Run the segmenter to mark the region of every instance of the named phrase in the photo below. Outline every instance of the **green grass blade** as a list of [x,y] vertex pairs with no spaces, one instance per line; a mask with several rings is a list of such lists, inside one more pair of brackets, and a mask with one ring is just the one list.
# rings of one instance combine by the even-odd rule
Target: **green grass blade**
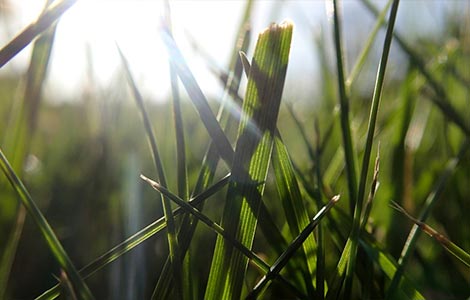
[[[375,262],[389,279],[392,279],[397,269],[398,265],[396,261],[386,252],[382,250],[376,245],[367,239],[368,238],[363,239],[361,238],[360,242],[361,246],[365,251],[371,260]],[[403,276],[400,282],[398,287],[397,292],[400,296],[400,299],[407,298],[407,299],[420,300],[425,299],[423,295],[415,288],[415,284],[409,280],[406,276]]]
[[[225,93],[221,102],[217,116],[217,121],[220,122],[225,131],[229,131],[236,121],[231,114],[229,107],[229,94],[238,93],[242,71],[241,61],[237,59],[239,50],[245,51],[248,47],[250,40],[250,34],[251,32],[244,22],[241,23],[240,35],[235,43],[233,54],[233,62],[230,67],[233,72],[225,76]],[[202,162],[197,181],[192,193],[192,195],[196,195],[206,189],[212,181],[220,158],[215,144],[211,141]],[[182,256],[186,258],[188,249],[198,222],[190,215],[185,215],[181,223],[178,235]],[[167,262],[165,264],[156,287],[152,296],[153,299],[165,299],[169,298],[168,292],[171,290],[171,277],[167,272],[172,272]],[[251,11],[252,0],[247,4],[246,11]],[[202,202],[197,208],[201,211],[204,206]]]
[[357,183],[355,161],[355,155],[351,133],[349,113],[349,101],[346,88],[345,79],[345,75],[343,57],[343,50],[341,42],[341,26],[337,2],[337,0],[333,0],[334,14],[334,35],[337,70],[339,92],[340,108],[341,113],[340,117],[341,129],[345,158],[349,197],[349,205],[351,213],[353,213],[357,195]]
[[364,47],[362,51],[359,55],[358,59],[357,59],[353,68],[347,79],[346,85],[349,90],[350,88],[357,78],[364,64],[366,59],[373,47],[373,43],[376,37],[378,32],[385,20],[386,15],[392,3],[392,0],[389,0],[384,7],[378,16],[375,24],[367,40],[364,44]]
[[349,257],[346,273],[345,295],[351,295],[352,291],[352,285],[353,275],[355,270],[358,244],[364,198],[367,179],[375,129],[378,112],[383,86],[388,57],[393,36],[393,31],[399,4],[399,0],[394,0],[391,8],[388,27],[385,38],[382,55],[379,65],[377,76],[376,83],[372,100],[365,147],[360,178],[357,200],[354,212],[354,216],[352,228],[350,236],[351,244],[351,253]]
[[[164,217],[162,217],[147,226],[125,240],[80,270],[80,274],[85,278],[87,278],[133,249],[151,237],[159,233],[166,228],[166,222]],[[224,177],[206,190],[191,199],[188,203],[194,206],[196,206],[202,203],[220,190],[228,184],[230,176],[230,174]],[[35,299],[38,300],[49,300],[57,298],[60,294],[60,286],[56,285]],[[173,215],[177,216],[183,213],[182,208],[173,209]]]
[[[232,177],[229,187],[221,224],[228,233],[247,247],[251,249],[256,228],[258,213],[266,179],[273,143],[273,139],[286,73],[293,27],[292,23],[284,23],[280,25],[273,24],[259,35],[248,80],[246,96],[243,104],[241,121],[232,171]],[[234,252],[230,244],[226,243],[225,239],[218,238],[211,267],[205,298],[210,299],[240,299],[244,275],[247,268],[248,260],[238,252]]]
[[[183,284],[182,265],[181,257],[177,237],[177,232],[170,201],[163,196],[162,201],[163,210],[167,226],[167,233],[170,256],[169,256],[173,269],[173,276],[176,286],[175,290],[179,300],[182,298],[182,288]],[[138,107],[142,116],[146,134],[150,145],[159,180],[165,186],[167,185],[163,168],[156,141],[148,114],[142,97],[131,74],[127,61],[119,47],[118,49],[124,69]]]
[[[450,99],[445,89],[434,76],[433,74],[427,70],[424,62],[420,55],[413,50],[405,41],[402,36],[395,32],[394,37],[398,44],[409,57],[411,61],[426,79],[429,84],[435,92],[436,97],[431,97],[429,98],[441,111],[445,115],[464,132],[468,135],[470,135],[470,125],[458,112],[452,105],[449,99]],[[362,2],[368,10],[376,16],[380,13],[378,11],[369,0],[362,0]]]
[[66,252],[47,221],[35,203],[24,185],[20,179],[15,173],[7,159],[0,148],[0,166],[3,172],[8,179],[11,185],[17,194],[22,203],[38,227],[53,255],[62,269],[66,272],[67,276],[73,285],[75,291],[80,297],[80,299],[94,299],[89,289],[86,284],[80,276]]
[[62,14],[70,8],[78,0],[64,0],[60,1],[57,1],[53,4],[35,21],[30,24],[6,45],[0,50],[0,68],[4,66],[8,62],[30,43],[38,36],[60,18]]
[[[307,213],[307,209],[303,201],[294,171],[287,149],[278,133],[274,140],[274,148],[272,158],[272,164],[276,179],[276,185],[284,210],[291,234],[294,237],[299,235],[302,229],[308,225],[310,221]],[[316,267],[316,259],[315,254],[317,246],[313,235],[310,235],[302,245],[305,257],[304,257],[310,276],[310,282],[306,282],[307,286],[313,286]],[[307,290],[312,290],[308,288]]]
[[234,152],[232,147],[227,137],[221,128],[214,115],[205,97],[195,79],[192,73],[187,65],[183,56],[172,37],[164,28],[162,31],[162,38],[168,50],[170,59],[175,67],[176,71],[198,112],[200,117],[213,141],[216,146],[220,156],[226,162],[228,166],[231,166]]
[[[213,221],[201,212],[196,208],[175,195],[156,182],[148,178],[141,174],[141,178],[149,184],[153,188],[159,192],[166,196],[187,212],[191,214],[204,223],[210,228],[225,239],[234,247],[238,250],[248,258],[252,260],[263,272],[268,273],[270,269],[269,265],[253,252],[230,235],[218,224]],[[280,275],[276,274],[277,277],[297,294],[305,297],[291,284]]]
[[[470,148],[470,140],[466,139],[462,145],[457,156],[448,161],[444,170],[433,189],[429,194],[426,200],[423,208],[418,218],[419,222],[425,222],[435,204],[444,190],[445,184],[454,173],[460,160],[464,154]],[[394,295],[396,288],[399,283],[401,278],[403,275],[405,267],[409,260],[418,240],[419,236],[418,226],[416,224],[411,230],[408,236],[405,244],[402,250],[398,264],[397,270],[393,277],[390,285],[386,294],[386,299],[392,299]]]
[[[175,130],[176,146],[177,181],[178,195],[184,199],[189,198],[189,190],[187,176],[187,172],[185,148],[185,142],[183,120],[181,112],[180,94],[179,89],[178,80],[175,68],[172,62],[170,62],[169,67],[172,96],[172,103],[174,123]],[[165,5],[166,25],[169,30],[169,33],[172,37],[171,15],[170,6],[168,1],[165,1]]]
[[257,283],[255,287],[250,293],[246,299],[256,299],[257,296],[261,291],[269,282],[273,277],[279,274],[279,273],[289,260],[294,254],[303,244],[317,226],[321,220],[328,212],[340,199],[339,195],[335,196],[321,209],[318,212],[305,228],[299,234],[282,254],[271,267],[268,274],[267,274]]
[[[16,109],[10,115],[10,124],[14,125],[6,131],[4,138],[4,148],[11,158],[12,168],[20,175],[23,173],[22,168],[30,148],[30,144],[35,132],[40,103],[42,98],[41,95],[43,84],[48,67],[55,34],[56,25],[44,33],[39,39],[35,41],[33,50],[31,55],[30,64],[26,76],[26,81],[25,88],[21,105],[15,106]],[[19,240],[21,236],[26,215],[25,207],[18,204],[14,226],[10,236],[7,240],[0,263],[0,299],[4,299],[3,294],[6,290],[8,279],[13,262]],[[15,196],[12,192],[11,197],[7,196],[2,201],[16,201]],[[0,186],[4,183],[0,181]]]
[[443,235],[425,223],[416,219],[409,214],[405,209],[400,206],[396,202],[392,202],[391,206],[395,209],[403,214],[416,224],[420,229],[431,237],[439,243],[451,254],[460,260],[468,267],[470,267],[470,255]]

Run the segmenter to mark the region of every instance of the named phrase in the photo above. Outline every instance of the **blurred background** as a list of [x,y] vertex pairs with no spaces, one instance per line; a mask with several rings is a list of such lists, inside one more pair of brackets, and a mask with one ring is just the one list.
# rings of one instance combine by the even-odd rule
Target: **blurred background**
[[[102,1],[80,0],[58,21],[43,79],[32,94],[26,94],[32,62],[32,44],[0,70],[0,144],[7,157],[14,161],[28,188],[76,265],[82,267],[146,225],[162,216],[159,196],[139,180],[140,173],[156,176],[140,117],[125,79],[116,46],[120,46],[127,58],[150,113],[171,190],[176,190],[175,144],[168,59],[159,31],[164,13],[163,1]],[[415,214],[431,189],[446,162],[456,154],[462,138],[458,130],[444,118],[426,98],[426,90],[415,87],[420,79],[407,54],[394,41],[388,67],[378,137],[382,144],[381,184],[372,216],[376,235],[397,258],[411,225],[388,208],[388,201],[393,198]],[[310,172],[311,162],[295,121],[302,123],[310,141],[314,143],[314,120],[318,121],[322,134],[328,130],[328,124],[338,119],[336,73],[330,1],[253,1],[250,20],[252,36],[248,58],[256,41],[256,34],[271,23],[289,19],[295,24],[290,61],[278,125],[294,161],[302,172]],[[443,82],[455,100],[454,104],[468,121],[470,114],[468,86],[470,82],[470,5],[468,1],[433,1],[405,0],[400,3],[396,30]],[[170,1],[174,37],[202,89],[215,109],[224,93],[217,72],[227,72],[239,25],[247,4],[243,1],[180,1]],[[141,299],[149,296],[168,253],[164,234],[159,234],[90,278],[90,287],[98,299]],[[36,226],[26,216],[12,262],[10,275],[2,278],[5,299],[32,299],[55,284],[58,268]],[[423,238],[416,259],[410,266],[410,276],[430,298],[462,299],[468,296],[469,273],[428,239]],[[468,151],[434,215],[431,223],[466,250],[470,250],[470,220],[464,213],[470,210],[470,159]],[[351,109],[353,133],[359,148],[363,137],[384,35],[383,28],[375,40],[372,49],[351,90]],[[343,20],[343,38],[348,72],[352,69],[377,19],[361,1],[341,1]],[[187,96],[182,92],[184,125],[187,146],[189,186],[193,188],[209,138]],[[4,45],[42,12],[44,2],[29,0],[12,1],[0,0],[0,44]],[[17,201],[7,181],[2,178],[0,182],[0,253],[4,259],[19,221]],[[330,188],[336,193],[347,193],[338,149],[341,145],[339,126],[332,128],[332,141],[324,151],[323,164]],[[409,115],[412,133],[406,141],[398,141],[397,126],[404,110],[400,102],[407,89],[414,89],[415,107]],[[193,245],[203,256],[213,244],[215,236],[200,225]],[[213,199],[208,215],[219,221],[224,194],[220,193],[220,199]],[[393,162],[400,155],[409,155],[403,168],[409,171],[408,178],[402,179],[403,170]],[[29,129],[22,134],[15,130],[18,119]],[[276,195],[275,188],[267,186],[267,196]],[[380,11],[386,1],[372,1]],[[206,271],[208,262],[201,260],[199,268]],[[428,268],[440,268],[441,272],[428,272]],[[218,177],[228,172],[221,166]],[[274,205],[273,211],[283,209]]]

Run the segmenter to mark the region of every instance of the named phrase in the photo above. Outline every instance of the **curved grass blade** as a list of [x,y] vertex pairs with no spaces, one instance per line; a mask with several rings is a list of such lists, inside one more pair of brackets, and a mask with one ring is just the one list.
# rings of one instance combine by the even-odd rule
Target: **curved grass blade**
[[[177,237],[177,232],[170,201],[163,196],[162,201],[163,210],[167,226],[167,235],[170,254],[170,259],[173,269],[173,276],[176,286],[175,291],[178,299],[182,299],[182,288],[183,284],[182,265],[181,257]],[[118,49],[124,69],[138,107],[142,115],[145,131],[151,148],[152,154],[159,179],[165,187],[167,185],[163,168],[156,141],[148,114],[142,97],[131,74],[127,61],[119,47]]]
[[388,27],[385,38],[382,55],[378,69],[376,83],[372,100],[365,147],[363,159],[360,179],[356,205],[354,211],[354,216],[351,233],[349,238],[351,241],[351,252],[348,261],[348,265],[346,271],[345,295],[351,295],[352,291],[352,286],[353,274],[355,270],[359,236],[360,232],[361,221],[364,198],[368,172],[377,117],[381,97],[388,57],[393,36],[393,31],[398,9],[399,0],[394,0],[391,8]]
[[345,81],[343,55],[343,50],[341,42],[341,26],[337,2],[337,0],[333,0],[334,14],[334,35],[337,70],[340,104],[340,109],[341,113],[340,117],[341,129],[345,158],[349,197],[349,202],[350,212],[353,213],[357,195],[357,183],[355,161],[355,154],[351,134],[349,111],[349,101]]
[[205,97],[195,79],[192,73],[187,65],[183,56],[172,37],[167,31],[167,29],[162,29],[161,35],[165,45],[169,53],[169,56],[178,75],[186,89],[191,99],[199,114],[201,120],[204,124],[218,151],[221,158],[226,162],[228,166],[231,166],[234,152],[232,147],[227,137],[221,128],[214,115]]
[[468,267],[470,267],[470,254],[467,253],[461,248],[452,242],[447,238],[425,223],[413,217],[403,208],[397,203],[392,201],[391,206],[395,209],[403,214],[412,221],[424,232],[434,239],[439,243],[451,254],[460,260]]
[[[170,192],[158,183],[148,178],[143,175],[139,176],[150,185],[154,189],[166,196],[187,212],[191,214],[204,223],[210,228],[224,238],[248,258],[252,260],[256,265],[261,270],[266,273],[269,272],[270,266],[265,262],[258,256],[253,252],[230,235],[218,224],[213,221],[193,206]],[[297,294],[305,298],[305,296],[301,293],[291,284],[280,275],[276,273],[276,275],[283,283]]]
[[[245,246],[251,249],[256,229],[257,219],[273,145],[273,136],[276,125],[286,73],[293,27],[292,23],[287,22],[280,25],[273,24],[259,35],[248,80],[248,85],[245,99],[242,110],[242,115],[232,171],[232,176],[228,191],[221,224],[226,231]],[[205,296],[206,299],[238,299],[241,295],[243,280],[248,264],[248,260],[238,252],[233,251],[233,247],[218,236]]]
[[[429,194],[418,218],[419,222],[425,222],[436,202],[439,198],[443,191],[446,183],[454,173],[459,162],[470,146],[470,139],[466,139],[462,145],[457,156],[448,161],[444,170],[433,189]],[[386,299],[393,299],[396,288],[397,287],[404,272],[405,267],[409,260],[414,249],[419,236],[418,226],[416,224],[411,230],[408,236],[399,258],[397,270],[393,277],[387,292],[386,295]]]
[[0,148],[0,167],[18,196],[24,206],[35,222],[44,238],[54,257],[60,266],[66,273],[76,292],[80,297],[82,299],[94,299],[88,287],[81,277],[58,239],[47,221],[35,203],[24,185],[20,179],[15,173],[7,159]]
[[[85,279],[92,275],[134,248],[166,228],[166,224],[165,217],[162,217],[147,226],[125,240],[95,260],[80,270],[80,273]],[[229,183],[230,173],[203,192],[192,198],[188,203],[194,206],[196,206],[202,203],[207,199],[219,191]],[[60,286],[56,285],[35,299],[37,300],[56,299],[60,294]],[[174,217],[183,213],[182,208],[176,208],[173,212]]]
[[286,250],[276,261],[272,266],[267,274],[257,283],[255,287],[250,293],[246,299],[256,299],[257,296],[273,277],[279,274],[279,273],[293,255],[303,244],[308,237],[311,236],[312,231],[314,230],[321,220],[328,212],[331,208],[335,204],[339,201],[340,198],[339,195],[335,196],[321,209],[319,211],[310,222],[300,233],[293,241]]
[[0,68],[4,66],[8,62],[30,43],[38,36],[60,18],[64,12],[68,10],[78,0],[63,0],[61,1],[57,1],[53,4],[35,21],[31,23],[5,46],[0,51]]

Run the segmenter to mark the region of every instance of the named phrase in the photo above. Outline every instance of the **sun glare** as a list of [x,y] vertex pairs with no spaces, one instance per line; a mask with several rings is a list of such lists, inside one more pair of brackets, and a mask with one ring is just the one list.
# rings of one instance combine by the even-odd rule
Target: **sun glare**
[[[105,86],[110,84],[121,64],[116,47],[116,42],[125,55],[143,93],[150,95],[158,101],[164,100],[169,92],[168,57],[159,33],[159,27],[163,14],[163,1],[103,1],[81,0],[62,17],[57,31],[51,68],[51,78],[59,83],[59,87],[65,94],[76,93],[87,79]],[[194,52],[188,40],[188,35],[192,37],[221,64],[225,65],[232,44],[234,32],[243,3],[239,1],[231,1],[218,5],[213,1],[176,1],[171,7],[174,34],[178,44],[187,59],[201,86],[207,88],[209,94],[221,90],[217,82]],[[88,78],[90,73],[86,68],[91,58],[93,78]],[[87,46],[91,55],[87,58]],[[213,24],[224,24],[224,26],[213,26]]]

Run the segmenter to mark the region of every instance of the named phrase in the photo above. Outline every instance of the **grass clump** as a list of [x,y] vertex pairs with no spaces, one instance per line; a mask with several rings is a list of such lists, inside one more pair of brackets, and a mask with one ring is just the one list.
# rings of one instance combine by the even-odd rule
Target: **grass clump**
[[[470,224],[466,216],[470,192],[468,84],[470,76],[462,66],[468,63],[469,35],[460,24],[448,21],[446,40],[413,45],[406,40],[408,32],[396,30],[395,22],[405,4],[391,0],[380,10],[367,0],[363,0],[364,12],[377,17],[350,73],[347,69],[348,41],[340,1],[332,1],[331,48],[321,33],[310,39],[317,46],[323,81],[318,103],[310,106],[306,99],[287,102],[296,95],[286,93],[294,80],[304,84],[304,74],[289,73],[296,47],[294,36],[300,33],[292,22],[274,23],[256,35],[248,25],[256,8],[255,1],[247,1],[227,70],[214,66],[208,54],[204,56],[225,92],[218,102],[204,94],[177,39],[173,35],[169,1],[159,31],[168,55],[172,102],[156,103],[147,100],[133,76],[124,51],[117,47],[122,64],[113,89],[103,92],[105,99],[98,106],[87,93],[87,101],[57,104],[40,102],[53,47],[56,22],[75,1],[59,1],[47,6],[42,14],[0,50],[0,67],[16,57],[25,46],[34,41],[30,64],[17,100],[3,99],[10,105],[0,105],[0,114],[10,117],[8,121],[0,120],[0,166],[4,176],[0,180],[0,227],[1,233],[0,298],[73,299],[114,298],[122,294],[141,299],[411,299],[468,298]],[[388,78],[394,45],[403,53],[409,65],[401,78]],[[367,67],[376,64],[374,90],[368,96],[361,85]],[[12,97],[14,80],[0,78],[5,97]],[[410,230],[389,203],[415,223]],[[375,64],[370,56],[377,50],[380,60]],[[257,37],[254,49],[250,49],[252,35]],[[433,239],[420,238],[420,229]],[[385,28],[382,42],[379,27]]]

